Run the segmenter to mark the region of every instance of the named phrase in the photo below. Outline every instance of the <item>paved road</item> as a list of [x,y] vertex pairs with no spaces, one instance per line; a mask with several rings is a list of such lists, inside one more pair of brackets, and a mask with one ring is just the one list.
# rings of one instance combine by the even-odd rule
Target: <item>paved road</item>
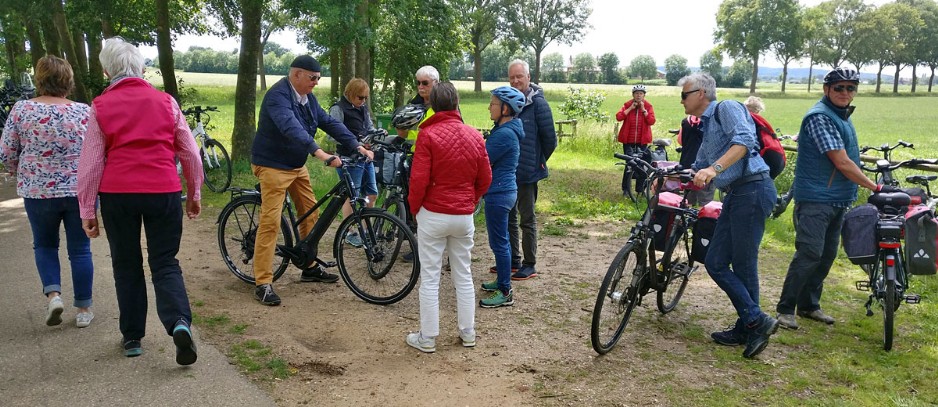
[[188,368],[175,364],[175,347],[157,320],[151,285],[147,333],[143,341],[145,353],[140,357],[126,358],[121,353],[117,306],[107,241],[104,236],[92,241],[95,272],[93,310],[96,316],[91,326],[81,329],[75,327],[72,288],[62,234],[63,298],[66,308],[61,326],[49,327],[44,324],[46,304],[33,257],[31,233],[21,199],[15,195],[14,181],[0,175],[0,310],[0,406],[170,406],[227,406],[232,405],[255,406],[276,405],[272,399],[237,372],[217,349],[198,340],[198,326],[194,326],[200,359]]

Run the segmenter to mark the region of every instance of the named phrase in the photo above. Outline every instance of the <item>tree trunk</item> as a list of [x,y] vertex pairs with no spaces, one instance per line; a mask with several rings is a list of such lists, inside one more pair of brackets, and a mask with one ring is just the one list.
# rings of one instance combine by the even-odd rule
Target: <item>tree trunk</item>
[[911,89],[911,93],[915,93],[916,91],[916,87],[918,79],[917,74],[917,64],[913,64],[912,79]]
[[481,92],[482,90],[481,84],[482,80],[482,60],[481,51],[478,46],[474,46],[473,55],[473,60],[474,66],[473,70],[474,80],[474,92]]
[[103,18],[101,20],[101,27],[103,38],[107,39],[115,36],[115,30],[111,21]]
[[930,77],[928,84],[928,88],[927,92],[930,93],[932,92],[932,87],[935,80],[935,71],[938,66],[932,65],[929,66],[931,72]]
[[885,66],[881,62],[878,67],[876,84],[875,93],[879,94],[881,90],[882,76],[882,70],[883,72]]
[[901,71],[901,65],[897,64],[896,65],[896,69],[894,78],[893,89],[893,93],[896,94],[898,93],[898,88],[900,69]]
[[264,58],[264,51],[268,42],[269,38],[273,31],[269,31],[263,34],[263,36],[261,40],[260,51],[258,54],[258,71],[260,83],[260,90],[267,90],[266,75],[266,70]]
[[535,49],[535,63],[533,67],[533,72],[531,76],[531,82],[539,84],[540,82],[539,78],[540,74],[541,56],[543,49]]
[[242,0],[241,50],[240,50],[238,74],[235,99],[235,120],[232,138],[232,155],[234,160],[245,160],[249,157],[256,129],[256,92],[258,55],[261,51],[261,23],[264,0]]
[[343,93],[350,80],[355,77],[359,77],[359,73],[355,71],[356,66],[355,62],[356,58],[356,47],[354,42],[343,47],[342,54],[343,54],[342,61],[342,70],[340,80],[339,92],[332,97],[337,97],[339,93]]
[[[79,66],[77,51],[74,46],[61,0],[52,0],[50,2],[53,19],[60,43],[64,48],[66,60],[74,67]],[[75,87],[74,93],[76,101],[87,103],[90,101],[86,90],[84,73],[82,69],[73,69],[75,78],[74,77]]]
[[[99,57],[103,44],[99,25],[93,25],[87,34],[89,61],[89,77],[93,83],[104,82],[104,76],[103,69]],[[96,93],[104,89],[98,89],[93,93]]]
[[37,23],[36,19],[30,18],[26,18],[25,24],[28,40],[30,44],[30,51],[33,68],[38,64],[38,60],[47,54],[43,44],[41,31]]
[[85,33],[80,29],[76,28],[71,30],[72,34],[72,42],[76,52],[76,59],[78,62],[77,66],[73,66],[73,71],[80,69],[82,70],[82,76],[86,78],[88,77],[88,58],[85,46]]
[[169,94],[181,105],[181,103],[174,70],[174,60],[172,46],[170,20],[168,6],[169,0],[156,0],[156,21],[157,43],[159,66],[163,81],[164,91]]
[[60,44],[59,36],[52,18],[40,18],[40,26],[42,31],[42,35],[47,53],[47,54],[61,57],[63,56]]
[[813,82],[813,55],[810,59],[809,64],[809,68],[808,85],[807,90],[809,94],[811,90],[811,86]]
[[[355,72],[357,77],[361,78],[367,82],[369,86],[373,86],[374,80],[371,67],[372,63],[371,47],[364,44],[359,39],[355,44]],[[358,6],[358,14],[361,23],[359,29],[367,31],[371,31],[371,25],[369,9],[372,5],[370,0],[361,0]]]
[[787,80],[789,62],[787,60],[783,65],[783,69],[782,78],[781,91],[784,95],[785,92]]
[[339,94],[339,79],[341,67],[341,56],[339,50],[334,49],[329,51],[329,56],[331,72],[330,83],[330,95],[334,96]]
[[758,63],[759,57],[757,54],[753,59],[753,66],[751,75],[751,79],[749,89],[750,94],[755,94],[756,82],[758,78]]

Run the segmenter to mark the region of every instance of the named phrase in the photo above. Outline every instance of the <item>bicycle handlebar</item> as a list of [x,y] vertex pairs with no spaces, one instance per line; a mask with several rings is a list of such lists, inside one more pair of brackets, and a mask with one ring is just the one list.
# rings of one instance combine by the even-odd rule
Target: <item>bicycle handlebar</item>
[[901,147],[912,149],[914,149],[914,144],[899,140],[895,145],[891,146],[887,143],[882,144],[880,147],[865,146],[860,149],[861,154],[871,150],[886,153]]
[[866,171],[876,173],[883,173],[892,171],[904,167],[912,167],[923,164],[932,164],[930,165],[938,164],[938,159],[922,159],[915,158],[903,161],[896,163],[890,163],[885,160],[878,160],[875,168],[866,166],[861,164],[859,167]]

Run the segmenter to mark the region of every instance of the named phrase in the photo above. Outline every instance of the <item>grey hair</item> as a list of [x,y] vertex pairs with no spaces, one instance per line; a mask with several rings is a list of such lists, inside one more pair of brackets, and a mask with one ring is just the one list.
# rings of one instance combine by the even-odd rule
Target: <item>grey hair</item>
[[528,75],[530,74],[530,69],[529,64],[525,61],[521,59],[516,59],[511,61],[508,65],[509,70],[512,66],[517,65],[521,65],[523,68],[525,74]]
[[440,77],[438,70],[434,67],[429,65],[427,65],[418,69],[416,73],[415,72],[415,77],[420,76],[426,76],[435,82],[439,83]]
[[750,96],[744,103],[744,104],[750,112],[757,113],[757,114],[763,112],[765,109],[765,105],[762,99],[758,97],[754,96]]
[[145,60],[137,47],[132,44],[126,42],[120,37],[113,37],[106,40],[99,55],[99,59],[103,68],[111,78],[122,77],[135,77],[142,78],[144,70]]
[[684,77],[679,80],[677,84],[678,86],[682,86],[685,84],[689,84],[696,89],[701,89],[706,95],[709,101],[716,101],[716,83],[713,77],[708,74],[698,72]]

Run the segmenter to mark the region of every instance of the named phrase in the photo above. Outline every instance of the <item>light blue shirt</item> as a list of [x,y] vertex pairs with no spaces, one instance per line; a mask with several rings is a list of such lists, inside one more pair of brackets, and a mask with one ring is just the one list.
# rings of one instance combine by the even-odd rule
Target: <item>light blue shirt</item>
[[[744,170],[747,159],[743,157],[714,178],[713,182],[716,187],[723,189],[742,177],[769,171],[769,167],[758,153],[755,124],[749,113],[741,103],[734,101],[718,102],[714,101],[709,104],[704,113],[700,116],[701,122],[700,127],[703,133],[702,143],[698,152],[693,168],[697,170],[709,167],[727,152],[734,145],[740,145],[747,146],[749,151],[748,168]],[[719,121],[714,117],[719,113]]]

